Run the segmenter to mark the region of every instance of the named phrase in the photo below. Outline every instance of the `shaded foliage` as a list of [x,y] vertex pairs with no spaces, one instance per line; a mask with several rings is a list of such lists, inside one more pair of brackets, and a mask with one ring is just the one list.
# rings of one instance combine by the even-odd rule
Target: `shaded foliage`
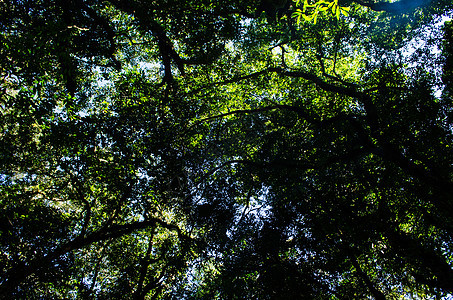
[[315,1],[303,3],[319,15],[296,20],[299,4],[288,1],[80,1],[23,1],[0,2],[0,208],[0,294],[3,298],[116,299],[379,299],[448,297],[453,291],[452,246],[453,220],[453,155],[451,86],[452,22],[438,23],[451,14],[451,1]]

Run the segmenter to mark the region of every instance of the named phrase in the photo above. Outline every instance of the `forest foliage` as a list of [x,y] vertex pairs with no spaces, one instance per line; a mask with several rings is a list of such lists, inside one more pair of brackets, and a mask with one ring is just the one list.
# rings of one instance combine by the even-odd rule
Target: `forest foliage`
[[452,2],[448,0],[322,0],[318,1],[260,0],[159,0],[151,1],[129,0],[5,0],[0,5],[0,298],[15,299],[439,299],[453,295],[453,41]]

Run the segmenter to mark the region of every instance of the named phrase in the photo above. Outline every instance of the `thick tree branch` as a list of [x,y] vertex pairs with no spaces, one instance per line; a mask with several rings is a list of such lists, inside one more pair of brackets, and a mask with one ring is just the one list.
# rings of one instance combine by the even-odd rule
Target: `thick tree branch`
[[143,286],[145,278],[147,274],[148,268],[151,262],[150,257],[153,247],[153,240],[155,231],[153,230],[152,230],[148,243],[148,247],[145,255],[142,259],[141,264],[141,268],[136,290],[134,293],[136,299],[142,299],[144,298],[143,291]]
[[172,43],[165,30],[157,21],[153,19],[152,13],[152,4],[147,4],[145,7],[135,2],[132,5],[129,1],[115,0],[109,0],[113,5],[119,9],[136,17],[139,22],[139,24],[143,30],[152,32],[157,39],[158,46],[164,68],[164,77],[161,85],[166,84],[171,84],[173,81],[173,77],[171,64],[172,60],[175,62],[181,74],[185,75],[184,66],[184,61],[175,50]]
[[139,221],[127,224],[107,226],[84,237],[79,237],[60,246],[45,256],[36,258],[29,262],[25,262],[18,266],[9,270],[2,276],[4,280],[0,287],[0,295],[8,295],[13,291],[25,280],[31,275],[48,268],[49,265],[56,259],[72,251],[83,248],[94,243],[110,239],[114,239],[131,233],[138,230],[146,229],[150,227],[159,226],[172,231],[176,231],[180,239],[192,240],[189,236],[185,235],[179,227],[173,224],[170,224],[157,218],[149,218],[144,221]]
[[[444,258],[437,254],[432,248],[428,248],[423,245],[416,239],[407,233],[401,231],[396,224],[391,224],[389,229],[385,233],[392,247],[407,258],[412,263],[416,265],[421,262],[421,270],[413,270],[413,275],[419,282],[430,285],[431,287],[438,288],[451,292],[453,291],[453,271],[451,266],[446,262]],[[429,273],[434,274],[436,278],[433,278]]]
[[371,96],[363,92],[358,91],[353,88],[334,85],[326,82],[316,75],[301,71],[287,71],[280,68],[271,68],[268,70],[273,71],[285,76],[301,78],[311,81],[325,91],[337,93],[358,99],[363,105],[365,109],[367,122],[371,130],[371,137],[375,139],[379,142],[381,150],[374,152],[386,160],[392,162],[409,174],[421,180],[430,184],[431,186],[453,192],[453,183],[447,179],[439,178],[422,165],[417,165],[405,156],[393,145],[389,142],[380,134],[381,128],[377,109],[374,104]]
[[115,33],[112,27],[106,19],[101,16],[99,16],[97,12],[93,9],[85,4],[82,0],[77,3],[82,7],[83,10],[87,12],[89,16],[93,19],[93,21],[103,29],[107,35],[107,38],[110,44],[109,51],[110,58],[113,60],[115,67],[119,70],[121,67],[121,65],[114,55],[116,51],[117,46],[115,42]]
[[[453,183],[447,179],[440,178],[434,174],[422,165],[418,165],[413,162],[402,154],[399,150],[381,135],[381,126],[378,111],[370,95],[351,86],[336,85],[325,81],[320,77],[310,73],[302,71],[289,71],[279,67],[272,67],[247,75],[235,77],[229,80],[214,83],[210,85],[217,85],[233,83],[248,79],[255,78],[267,73],[274,72],[284,76],[304,79],[315,84],[325,91],[336,93],[357,99],[363,106],[366,112],[366,122],[370,129],[370,134],[366,135],[366,130],[356,122],[351,123],[356,127],[360,129],[359,132],[363,137],[368,136],[378,141],[380,147],[374,147],[374,153],[378,155],[387,161],[394,163],[408,174],[417,178],[429,184],[434,187],[453,192]],[[214,116],[198,121],[199,123],[211,120],[212,119],[224,117],[232,114],[249,113],[265,111],[277,109],[296,109],[295,107],[281,106],[271,106],[266,108],[261,108],[254,110],[240,110]],[[305,115],[308,121],[310,116]],[[313,118],[311,121],[317,122]],[[366,142],[369,143],[369,137]]]
[[376,300],[386,300],[386,298],[384,294],[376,288],[371,280],[368,275],[364,272],[359,263],[355,255],[351,255],[351,256],[350,260],[357,273],[357,274],[363,281]]

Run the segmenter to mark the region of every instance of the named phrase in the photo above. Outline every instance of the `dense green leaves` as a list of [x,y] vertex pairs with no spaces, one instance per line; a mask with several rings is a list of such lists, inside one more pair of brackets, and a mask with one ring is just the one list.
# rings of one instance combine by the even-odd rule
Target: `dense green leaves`
[[451,84],[452,37],[450,1],[262,1],[67,1],[23,1],[3,1],[0,5],[0,208],[0,295],[5,298],[108,299],[387,299],[449,297],[453,291],[452,247],[453,219],[453,150]]

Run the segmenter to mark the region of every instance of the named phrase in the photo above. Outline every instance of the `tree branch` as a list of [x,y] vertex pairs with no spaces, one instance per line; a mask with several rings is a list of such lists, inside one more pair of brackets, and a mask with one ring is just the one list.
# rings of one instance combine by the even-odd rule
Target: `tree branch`
[[127,224],[117,225],[113,225],[107,228],[103,228],[84,237],[78,237],[58,247],[53,251],[42,257],[35,258],[29,262],[25,262],[13,269],[8,270],[3,276],[4,280],[0,287],[0,295],[7,295],[12,293],[20,284],[30,276],[46,268],[56,259],[74,250],[80,249],[94,243],[110,239],[118,238],[138,230],[145,229],[158,225],[166,229],[177,232],[179,239],[192,240],[189,236],[185,235],[179,227],[173,224],[170,224],[157,218],[149,218],[144,221],[139,221]]
[[[403,155],[396,147],[389,142],[380,134],[381,128],[378,111],[370,95],[353,87],[337,85],[327,82],[318,76],[304,71],[289,71],[279,67],[272,67],[243,76],[239,76],[225,81],[213,83],[212,85],[226,84],[257,77],[270,72],[274,72],[281,75],[296,78],[301,78],[313,83],[320,87],[323,91],[337,93],[354,98],[361,102],[366,112],[365,118],[370,129],[369,136],[378,141],[381,147],[374,147],[374,153],[386,160],[394,163],[408,174],[428,183],[433,187],[442,189],[448,191],[453,191],[453,182],[447,179],[443,179],[438,177],[421,165],[417,165],[408,158]],[[279,109],[288,109],[302,111],[292,106],[280,105],[273,106],[251,110],[239,110],[206,118],[200,121],[196,124],[203,122],[237,113],[251,113]],[[352,125],[358,128],[364,128],[355,121]],[[367,132],[363,129],[358,133],[364,135]],[[309,121],[310,115],[303,115]],[[311,121],[317,123],[316,119],[311,119]]]
[[384,294],[375,287],[373,283],[370,279],[369,277],[363,270],[358,262],[356,257],[352,254],[350,258],[350,260],[358,275],[363,281],[376,300],[386,300],[386,298]]
[[296,112],[297,114],[311,123],[318,123],[320,122],[310,115],[308,111],[300,107],[282,104],[276,104],[272,106],[267,106],[254,109],[241,109],[232,111],[225,113],[212,116],[201,119],[193,123],[188,129],[188,130],[199,125],[203,123],[222,118],[232,115],[245,114],[250,114],[263,112],[281,109]]
[[145,256],[142,258],[141,267],[139,278],[136,291],[134,293],[136,299],[142,299],[144,298],[142,294],[143,286],[144,281],[147,274],[148,266],[149,266],[151,262],[150,257],[152,251],[153,245],[153,240],[155,231],[153,229],[149,238],[148,247]]

